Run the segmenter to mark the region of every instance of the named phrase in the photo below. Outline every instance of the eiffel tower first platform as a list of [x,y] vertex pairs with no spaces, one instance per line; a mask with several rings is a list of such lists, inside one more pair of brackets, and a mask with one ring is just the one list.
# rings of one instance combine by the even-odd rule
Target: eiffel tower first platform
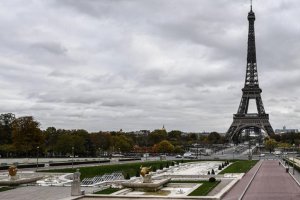
[[[274,135],[273,129],[269,121],[269,115],[265,111],[262,100],[261,95],[262,90],[259,86],[258,77],[256,57],[255,36],[254,26],[255,16],[254,12],[252,10],[252,4],[250,11],[248,14],[249,27],[248,38],[247,61],[246,72],[245,84],[242,90],[243,94],[241,100],[237,113],[238,114],[234,114],[232,123],[226,134],[227,139],[231,141],[237,142],[240,135],[243,130],[247,129],[262,130],[270,136]],[[248,113],[249,100],[253,99],[256,101],[257,113]]]

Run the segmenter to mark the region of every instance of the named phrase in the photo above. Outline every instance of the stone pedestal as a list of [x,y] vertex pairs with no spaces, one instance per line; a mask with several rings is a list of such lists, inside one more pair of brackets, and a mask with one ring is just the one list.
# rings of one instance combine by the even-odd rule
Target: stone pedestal
[[9,176],[9,180],[14,181],[19,179],[20,178],[19,175],[14,175],[16,176]]
[[77,170],[73,175],[73,181],[71,185],[71,196],[79,196],[81,195],[80,180],[80,176],[81,172],[80,174],[79,169],[77,169]]
[[168,179],[157,180],[153,180],[149,183],[135,182],[123,182],[122,185],[127,188],[131,188],[138,191],[150,192],[154,192],[157,191],[163,187],[163,185],[167,184],[171,179],[172,178],[166,178]]
[[152,175],[150,174],[146,174],[143,178],[143,183],[152,183]]

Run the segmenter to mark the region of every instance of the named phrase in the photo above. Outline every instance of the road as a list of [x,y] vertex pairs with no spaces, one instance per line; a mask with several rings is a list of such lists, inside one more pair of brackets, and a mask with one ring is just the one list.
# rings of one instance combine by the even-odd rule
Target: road
[[[237,159],[248,160],[248,146],[238,145],[240,146],[231,147],[218,152],[209,156],[199,155],[197,159],[206,160],[224,160]],[[11,158],[7,159],[3,158],[0,158],[0,165],[6,165],[6,164],[10,165],[14,163],[25,164],[29,164],[29,163],[33,164],[37,163],[37,158]],[[72,158],[39,158],[38,163],[61,162],[72,161]],[[128,163],[126,162],[118,162],[117,159],[113,158],[110,163],[103,163],[99,164],[97,163],[87,164],[75,165],[74,168],[78,167],[89,166],[107,165],[111,164],[115,164]],[[72,165],[67,165],[63,166],[52,166],[40,167],[39,170],[43,170],[63,168],[72,168]],[[74,161],[93,161],[104,160],[107,158],[74,158]],[[146,157],[148,158],[143,157],[141,161],[155,161],[160,160],[160,156],[150,157]],[[169,160],[181,160],[185,158],[177,158],[173,156],[167,156],[166,159]],[[37,169],[35,168],[25,168],[21,170],[25,171],[34,171]],[[256,160],[260,159],[258,155],[253,155],[252,159]],[[128,161],[131,162],[140,162],[138,161]],[[6,170],[0,170],[0,171],[8,171]],[[271,155],[270,158],[275,156]]]

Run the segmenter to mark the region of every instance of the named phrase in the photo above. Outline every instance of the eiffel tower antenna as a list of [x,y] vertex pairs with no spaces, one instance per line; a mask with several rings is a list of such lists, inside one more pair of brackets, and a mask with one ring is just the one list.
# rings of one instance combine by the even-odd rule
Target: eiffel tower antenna
[[252,11],[252,0],[250,0],[250,7],[251,9],[250,10]]

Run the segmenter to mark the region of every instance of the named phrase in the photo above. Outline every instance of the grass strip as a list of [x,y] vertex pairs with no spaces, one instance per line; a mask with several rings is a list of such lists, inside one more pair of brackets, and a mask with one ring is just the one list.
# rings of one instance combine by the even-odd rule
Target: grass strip
[[232,173],[245,173],[249,171],[258,161],[259,160],[239,160],[241,161],[237,161],[232,164],[220,172],[219,174]]
[[118,188],[106,188],[106,189],[93,193],[94,194],[111,194],[120,190],[122,189]]
[[6,187],[0,187],[0,192],[3,192],[9,190],[14,189],[14,187],[8,187],[4,186]]
[[196,189],[187,196],[205,196],[221,182],[219,181],[212,182],[206,181],[171,181],[171,183],[201,183],[201,185]]

